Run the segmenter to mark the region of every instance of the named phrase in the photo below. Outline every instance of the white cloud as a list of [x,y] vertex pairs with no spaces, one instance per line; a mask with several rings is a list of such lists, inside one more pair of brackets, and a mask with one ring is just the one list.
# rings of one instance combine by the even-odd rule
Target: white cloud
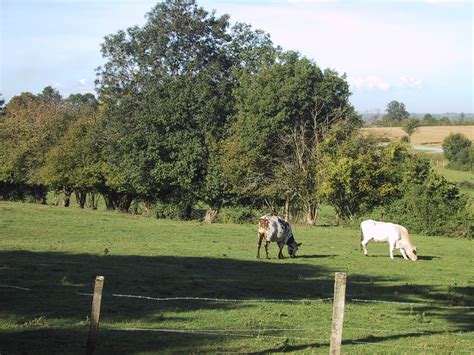
[[78,83],[82,86],[83,86],[87,85],[88,81],[87,79],[82,79],[78,80]]
[[403,89],[420,89],[423,87],[423,83],[422,80],[412,77],[403,75],[405,76],[403,76],[400,77],[400,87]]
[[390,89],[391,85],[384,79],[374,75],[370,75],[365,77],[358,77],[351,79],[349,78],[350,85],[354,88],[358,90],[364,90],[375,91],[373,90],[382,91],[386,91]]

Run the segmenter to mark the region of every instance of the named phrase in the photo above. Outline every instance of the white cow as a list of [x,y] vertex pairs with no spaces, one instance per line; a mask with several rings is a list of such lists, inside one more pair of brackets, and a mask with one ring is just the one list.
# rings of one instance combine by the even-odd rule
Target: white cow
[[265,245],[266,257],[269,258],[269,253],[268,248],[271,241],[277,242],[279,249],[278,257],[279,259],[283,258],[282,250],[285,245],[287,245],[289,254],[292,258],[296,256],[296,252],[301,244],[296,242],[294,238],[290,224],[287,221],[280,217],[271,215],[265,215],[259,218],[258,241],[257,258],[260,258],[260,249],[263,238],[265,240]]
[[377,242],[388,242],[390,249],[390,258],[394,259],[393,252],[395,247],[399,249],[404,259],[408,260],[408,256],[413,261],[417,261],[417,254],[416,247],[413,246],[409,238],[408,232],[406,228],[400,225],[392,223],[373,221],[375,220],[365,220],[360,225],[362,234],[361,237],[361,244],[365,255],[368,255],[367,245],[369,241],[373,240]]

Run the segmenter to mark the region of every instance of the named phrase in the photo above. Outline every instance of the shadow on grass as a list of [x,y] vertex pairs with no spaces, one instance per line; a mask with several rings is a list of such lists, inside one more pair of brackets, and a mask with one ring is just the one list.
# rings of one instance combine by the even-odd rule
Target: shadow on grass
[[316,259],[327,258],[331,258],[331,259],[336,257],[338,256],[334,254],[326,255],[307,255],[301,254],[303,255],[298,255],[298,258],[305,259]]
[[[326,298],[333,297],[334,270],[318,266],[294,263],[289,259],[277,262],[252,261],[215,258],[161,256],[157,257],[50,253],[37,253],[22,251],[0,252],[0,308],[2,317],[16,319],[19,325],[27,327],[29,331],[0,331],[0,353],[13,353],[48,353],[82,353],[86,337],[85,332],[73,329],[87,329],[91,298],[77,293],[91,293],[95,276],[105,275],[102,315],[108,323],[121,322],[131,322],[142,319],[159,322],[165,311],[173,311],[177,320],[186,320],[190,311],[205,309],[223,310],[240,307],[248,307],[248,303],[235,303],[191,301],[154,302],[147,300],[113,297],[112,294],[135,295],[154,297],[201,297],[235,299],[304,299]],[[448,293],[439,293],[424,285],[392,284],[401,280],[350,274],[347,287],[350,298],[373,299],[402,302],[411,302],[413,295],[427,303],[446,302],[455,305],[474,304],[473,287],[451,287]],[[128,353],[153,351],[189,352],[193,347],[200,347],[212,344],[224,337],[186,334],[132,334],[101,329],[101,347],[107,353],[121,353],[120,346],[124,346]],[[458,331],[473,331],[472,313],[460,308],[444,309],[439,306],[421,305],[416,307],[386,305],[391,308],[403,312],[421,311],[427,317],[439,317],[449,320]],[[64,328],[46,329],[48,319],[64,320]],[[334,255],[308,255],[301,258],[330,258]],[[25,287],[32,291],[21,290],[5,286]],[[38,326],[39,330],[30,330],[31,326]],[[320,345],[308,344],[306,348]]]

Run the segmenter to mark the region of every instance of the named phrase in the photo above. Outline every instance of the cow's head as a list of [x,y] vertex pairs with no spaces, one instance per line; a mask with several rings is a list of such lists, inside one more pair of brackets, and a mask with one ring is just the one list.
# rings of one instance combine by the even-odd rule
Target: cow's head
[[302,244],[303,243],[299,243],[293,242],[288,244],[288,253],[291,258],[292,258],[296,257],[296,253],[299,248]]
[[409,258],[411,259],[409,260],[416,261],[417,259],[417,250],[415,245],[413,248],[409,248],[406,250]]

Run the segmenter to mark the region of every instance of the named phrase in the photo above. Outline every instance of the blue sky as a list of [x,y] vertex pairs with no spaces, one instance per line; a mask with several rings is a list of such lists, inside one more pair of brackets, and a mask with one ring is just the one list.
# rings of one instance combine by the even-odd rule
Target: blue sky
[[[245,22],[270,34],[274,43],[280,45],[286,50],[297,50],[317,63],[322,68],[331,68],[346,74],[353,93],[351,102],[359,112],[384,112],[388,102],[395,100],[405,103],[408,111],[417,113],[474,112],[473,81],[473,2],[452,0],[387,1],[363,0],[356,1],[332,0],[242,0],[200,0],[199,4],[207,10],[216,10],[217,15],[230,14],[232,23]],[[94,91],[95,69],[104,62],[99,49],[105,35],[145,22],[144,15],[155,5],[157,1],[139,0],[1,0],[1,20],[0,91],[6,101],[26,90],[38,94],[47,84],[56,87],[64,97],[72,93]]]

